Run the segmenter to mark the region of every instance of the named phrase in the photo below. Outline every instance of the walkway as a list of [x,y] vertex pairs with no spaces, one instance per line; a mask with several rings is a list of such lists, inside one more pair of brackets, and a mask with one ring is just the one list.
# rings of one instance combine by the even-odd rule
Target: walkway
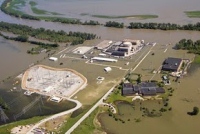
[[27,133],[28,134],[34,134],[33,130],[37,128],[41,125],[47,121],[48,121],[55,118],[65,115],[66,115],[73,112],[74,111],[80,108],[82,105],[79,101],[71,99],[66,99],[69,101],[71,101],[77,104],[75,108],[62,112],[54,115],[46,118],[40,121],[31,128]]

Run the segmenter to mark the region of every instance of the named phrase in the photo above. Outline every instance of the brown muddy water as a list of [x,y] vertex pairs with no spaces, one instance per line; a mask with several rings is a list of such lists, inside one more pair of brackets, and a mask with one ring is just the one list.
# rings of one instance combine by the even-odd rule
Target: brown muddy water
[[[167,134],[171,133],[176,134],[188,134],[190,133],[199,134],[199,125],[200,117],[199,115],[195,116],[190,116],[186,113],[191,111],[194,106],[200,107],[200,86],[199,79],[200,69],[200,65],[196,64],[192,64],[189,69],[187,75],[180,79],[180,83],[173,82],[170,86],[174,88],[175,90],[172,97],[169,98],[169,104],[171,108],[172,106],[172,111],[164,112],[161,117],[143,117],[140,111],[139,112],[140,105],[135,107],[135,111],[132,105],[127,104],[117,105],[119,109],[120,114],[115,116],[122,118],[126,122],[124,123],[115,120],[114,118],[109,116],[107,112],[99,115],[99,120],[105,131],[109,134],[119,134],[123,133],[130,134],[138,133],[140,134],[149,133],[158,134],[160,133]],[[157,46],[153,49],[155,53],[154,58],[150,54],[135,71],[137,73],[142,73],[142,80],[149,80],[154,74],[150,73],[147,69],[152,68],[150,63],[157,68],[167,56],[174,56],[182,58],[187,58],[191,59],[195,55],[185,53],[184,51],[179,51],[173,50],[170,46],[165,54],[163,51],[166,50],[160,48],[164,46],[159,45],[161,46]],[[154,109],[158,109],[160,108],[158,104],[147,101],[149,108]],[[158,74],[152,79],[160,81],[162,74]],[[136,122],[134,118],[140,118],[141,120],[140,122]],[[127,120],[130,119],[130,121]]]
[[[32,48],[34,46],[29,44],[10,41],[0,37],[0,54],[1,52],[0,61],[1,65],[0,72],[0,78],[1,82],[4,81],[3,83],[0,83],[0,97],[2,97],[4,101],[8,104],[9,108],[10,109],[4,111],[6,115],[7,115],[9,119],[6,123],[14,121],[29,118],[34,116],[55,114],[56,113],[75,107],[76,104],[72,102],[66,101],[64,101],[58,104],[47,101],[48,98],[42,97],[42,99],[41,99],[31,106],[31,102],[32,102],[39,96],[37,95],[26,96],[23,94],[25,90],[21,90],[20,80],[14,78],[28,68],[30,64],[35,63],[37,63],[37,61],[41,61],[46,54],[36,55],[30,55],[26,53],[27,50]],[[29,104],[30,108],[26,111],[27,112],[19,117],[16,115],[23,111],[22,110],[23,108],[28,107]],[[1,121],[0,119],[0,124],[4,124],[5,122]],[[14,85],[13,84],[18,80],[18,84]]]
[[[159,17],[154,19],[140,20],[136,18],[129,18],[109,19],[111,20],[127,23],[136,21],[145,22],[171,22],[180,24],[185,23],[194,23],[199,21],[200,19],[188,18],[184,13],[184,11],[199,10],[200,0],[182,0],[180,3],[180,0],[167,0],[169,1],[161,0],[106,0],[47,0],[35,0],[36,4],[37,2],[36,8],[52,12],[60,13],[62,17],[73,18],[77,18],[83,20],[83,21],[88,20],[96,20],[100,22],[105,23],[108,19],[104,18],[96,18],[91,16],[93,15],[116,16],[139,15],[149,14],[152,15],[158,15]],[[30,6],[27,1],[27,3],[25,7],[18,6],[22,11],[33,15],[37,15],[32,12]]]
[[[138,123],[133,122],[121,124],[106,115],[102,116],[102,125],[105,126],[107,131],[114,133],[122,133],[127,132],[127,134],[138,133],[160,133],[169,134],[167,133],[186,134],[192,132],[195,134],[199,134],[199,129],[198,124],[200,120],[199,116],[192,117],[185,114],[189,111],[191,111],[193,106],[197,106],[200,107],[199,100],[199,76],[200,70],[196,68],[196,71],[190,73],[182,79],[180,84],[175,84],[177,89],[170,101],[173,109],[172,111],[158,118],[152,118],[146,117]],[[183,38],[195,40],[199,39],[200,35],[200,32],[194,31],[179,31],[143,30],[136,30],[124,29],[108,28],[101,26],[99,26],[66,25],[66,24],[38,21],[34,21],[15,18],[5,14],[0,11],[0,21],[10,22],[11,23],[22,24],[38,28],[42,27],[47,29],[56,30],[63,30],[67,32],[72,31],[76,31],[94,33],[101,37],[101,39],[121,40],[125,38],[138,39],[143,39],[147,42],[157,42],[159,46],[171,43],[173,44]],[[17,86],[17,90],[11,92],[12,85],[14,81],[12,79],[6,80],[9,76],[15,76],[19,74],[24,70],[27,69],[30,64],[44,58],[44,55],[29,55],[25,52],[33,46],[30,45],[16,42],[8,41],[0,37],[0,54],[1,52],[0,61],[1,65],[0,80],[6,79],[5,83],[0,85],[0,94],[7,103],[15,102],[11,106],[11,110],[5,112],[9,117],[9,121],[13,121],[16,114],[20,112],[21,109],[29,104],[36,96],[34,95],[30,97],[24,96],[22,91],[20,89],[20,85]],[[183,11],[188,10],[199,10],[199,0],[186,1],[186,0],[179,2],[179,0],[162,2],[157,0],[155,1],[157,4],[149,0],[147,5],[146,1],[134,1],[138,7],[144,7],[145,11],[140,8],[134,8],[134,4],[133,1],[126,0],[127,3],[133,7],[128,8],[134,11],[129,15],[137,13],[153,13],[161,16],[153,21],[160,22],[173,22],[182,24],[183,23],[191,23],[199,21],[199,19],[189,19],[184,15]],[[74,107],[73,106],[75,105],[68,102],[63,102],[63,107],[53,103],[45,102],[47,99],[43,99],[44,106],[40,100],[28,113],[17,119],[28,118],[37,115],[51,114]],[[59,3],[54,1],[47,2],[51,5],[44,8],[46,10],[50,9],[59,12],[58,10],[64,10],[68,13],[75,10],[77,11],[76,15],[71,14],[71,18],[84,12],[80,5],[86,6],[89,1],[88,0],[82,1],[68,1],[60,0]],[[104,4],[108,5],[106,10],[111,10],[114,6],[110,9],[109,8],[110,2],[116,3],[116,7],[125,2],[117,0],[117,1],[112,0],[108,1],[103,0],[98,2],[104,3],[100,6],[94,2],[98,1],[90,1],[95,7],[88,12],[89,7],[85,8],[88,13],[92,12],[93,13],[96,8],[95,14],[103,13],[104,10],[100,11]],[[63,59],[61,61],[66,61],[66,67],[72,67],[84,72],[84,76],[89,74],[92,76],[90,82],[94,82],[94,81],[101,71],[98,71],[93,77],[93,71],[84,71],[84,69],[89,67],[85,63],[83,68],[77,67],[77,60],[72,61]],[[114,69],[113,74],[104,74],[110,81],[114,78],[121,79],[117,73],[118,69]],[[78,96],[83,96],[82,93],[87,94],[87,90],[96,89],[97,85],[90,87],[90,89],[81,91]],[[37,1],[39,2],[38,8],[43,9],[42,4],[48,1]],[[85,98],[95,98],[94,94],[91,94],[82,98],[83,102]],[[123,13],[130,11],[122,9]],[[114,83],[108,83],[107,88]],[[48,66],[54,64],[47,62]],[[147,12],[149,7],[152,12]],[[119,75],[124,75],[123,70]],[[78,63],[78,67],[82,65],[82,63]],[[103,67],[97,67],[102,71]],[[101,95],[103,95],[104,91],[100,91]],[[142,22],[151,21],[149,20],[143,20]],[[68,8],[73,6],[77,8]],[[168,56],[164,53],[164,57]],[[156,68],[159,64],[155,64]],[[52,8],[55,3],[55,8]],[[94,66],[92,70],[96,69]],[[132,111],[130,109],[129,115]],[[4,0],[0,0],[1,3]],[[92,45],[96,45],[96,41],[95,43]],[[154,59],[156,62],[157,58]],[[109,13],[113,15],[112,12]],[[114,9],[113,13],[115,13]]]
[[[101,40],[106,39],[117,40],[121,40],[125,38],[138,39],[143,39],[147,42],[157,42],[159,46],[171,43],[173,44],[183,38],[191,39],[196,40],[200,38],[200,33],[195,31],[171,31],[149,30],[135,30],[123,29],[107,28],[99,26],[95,27],[89,26],[67,25],[63,25],[58,23],[49,23],[45,24],[44,22],[31,21],[23,20],[17,20],[16,23],[21,23],[36,27],[42,27],[49,28],[57,30],[61,30],[62,29],[66,31],[70,31],[70,30],[74,31],[91,32],[96,34],[102,36]],[[26,54],[27,50],[34,46],[28,44],[10,41],[0,38],[1,43],[0,44],[1,58],[0,56],[1,68],[1,80],[6,79],[10,76],[15,76],[19,74],[24,70],[27,69],[30,64],[44,58],[44,54],[38,55],[30,55]],[[88,86],[87,90],[83,90],[77,95],[84,104],[90,104],[96,100],[96,95],[101,96],[105,93],[105,89],[100,90],[101,86],[94,84],[95,79],[100,75],[102,75],[102,71],[104,67],[99,67],[93,66],[91,70],[95,72],[88,70],[89,71],[84,71],[85,68],[88,68],[88,65],[84,65],[83,63],[77,62],[77,60],[62,59],[64,66],[72,68],[82,73],[82,71],[84,76],[91,75],[89,83],[93,85]],[[20,93],[10,92],[12,85],[13,81],[11,82],[8,81],[8,86],[1,87],[1,93],[7,103],[18,97],[20,98],[18,102],[12,110],[14,111],[7,113],[11,121],[15,120],[14,119],[13,115],[16,115],[19,111],[15,112],[15,107],[21,108],[26,106],[25,102],[30,102],[34,99],[28,98],[25,96],[19,97]],[[118,81],[124,74],[123,70],[117,74],[118,70],[119,69],[115,69],[111,74],[105,75],[106,79],[112,81],[113,78],[117,78]],[[41,113],[40,106],[41,102],[35,105],[35,107],[37,112],[32,112],[32,109],[27,112],[28,116],[21,116],[21,118],[31,117],[36,115],[42,115],[45,113]],[[52,108],[52,105],[48,107],[49,111],[47,110],[47,114],[52,110],[51,113],[56,112],[54,107]],[[47,65],[54,66],[52,62],[47,62]],[[105,85],[103,88],[109,89],[111,86]],[[70,108],[68,107],[64,107],[61,111]],[[90,45],[96,45],[98,42],[94,42]],[[184,110],[191,110],[192,106],[191,107]],[[82,66],[83,65],[86,67],[81,68],[78,66]],[[91,99],[90,101],[87,101],[87,97]],[[100,71],[94,71],[99,68]],[[92,91],[89,95],[87,92]],[[55,66],[59,66],[58,62]],[[110,82],[112,83],[107,83],[113,85],[114,83]],[[43,63],[46,64],[46,61]],[[30,101],[23,101],[28,100]]]
[[[194,106],[200,107],[200,92],[199,75],[200,71],[199,66],[194,65],[190,68],[192,69],[196,68],[195,72],[193,71],[188,71],[191,73],[187,75],[187,76],[182,79],[181,78],[181,82],[177,87],[173,95],[170,99],[170,104],[172,107],[172,111],[169,111],[165,113],[160,117],[142,117],[142,113],[138,110],[140,106],[135,109],[131,105],[127,104],[118,105],[119,110],[121,115],[117,115],[117,117],[122,118],[125,122],[126,123],[122,123],[119,121],[115,121],[115,119],[109,116],[108,113],[104,113],[99,115],[99,120],[105,131],[109,134],[122,134],[120,133],[132,134],[137,133],[142,134],[146,133],[161,134],[159,133],[167,134],[171,133],[176,134],[188,134],[190,133],[199,134],[199,125],[200,117],[199,115],[195,116],[191,116],[187,115],[187,112],[190,112]],[[155,109],[160,105],[151,103],[148,102],[148,106]],[[137,118],[141,119],[141,121],[136,123],[135,118]],[[130,121],[127,120],[130,119]]]

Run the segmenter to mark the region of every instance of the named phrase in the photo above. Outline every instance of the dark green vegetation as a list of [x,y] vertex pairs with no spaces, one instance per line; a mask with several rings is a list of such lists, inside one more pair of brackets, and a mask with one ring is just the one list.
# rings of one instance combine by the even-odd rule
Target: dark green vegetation
[[87,33],[75,32],[71,32],[67,33],[61,30],[62,31],[57,31],[57,32],[53,30],[46,30],[43,28],[34,29],[34,28],[28,26],[16,24],[12,24],[4,22],[0,22],[0,30],[6,32],[10,32],[19,35],[24,35],[33,37],[38,39],[51,41],[52,42],[64,42],[71,43],[71,45],[74,45],[81,44],[86,40],[91,40],[96,38],[96,35],[94,34]]
[[191,112],[187,112],[187,114],[193,116],[193,115],[197,115],[199,112],[199,108],[197,107],[193,107],[193,111]]
[[182,25],[182,26],[177,24],[169,23],[143,23],[137,22],[133,23],[133,22],[129,24],[128,28],[131,29],[152,29],[167,30],[191,30],[200,31],[200,23],[198,22],[195,24],[190,24]]
[[[80,20],[72,18],[57,17],[45,16],[35,16],[27,14],[24,13],[20,11],[15,9],[15,4],[18,4],[20,2],[24,4],[26,3],[22,0],[21,1],[11,0],[5,0],[1,6],[1,10],[5,13],[10,15],[13,16],[20,18],[34,20],[42,20],[54,22],[58,22],[66,24],[76,24],[91,25],[95,25],[99,24],[98,22],[94,21],[85,22],[81,22]],[[57,15],[61,15],[61,14],[53,12],[49,12],[44,10],[37,9],[35,6],[38,4],[36,2],[30,1],[30,3],[32,10],[35,14],[46,14]]]
[[[100,18],[113,19],[128,18],[132,18],[145,19],[149,19],[158,18],[158,16],[156,15],[133,15],[119,16],[114,16],[100,15],[92,15],[90,16]],[[82,14],[85,15],[89,15],[87,14]]]
[[46,117],[44,116],[40,116],[38,117],[34,117],[29,119],[18,121],[8,124],[0,126],[0,133],[3,134],[10,134],[11,129],[20,125],[26,125],[35,123],[43,119],[44,118]]
[[108,21],[110,22],[105,22],[107,23],[103,26],[107,27],[111,27],[120,28],[124,28],[124,23],[115,22],[113,21]]
[[15,4],[24,4],[26,3],[22,0],[17,1],[15,0],[16,1],[10,0],[6,0],[2,3],[1,8],[1,10],[5,13],[16,17],[21,18],[33,20],[40,20],[39,18],[31,15],[25,14],[24,13],[20,11],[15,9],[14,6],[15,8]]
[[196,63],[200,63],[200,55],[195,55],[194,61],[192,62]]
[[5,110],[8,110],[9,109],[8,106],[0,96],[0,107]]
[[188,39],[183,39],[181,40],[177,43],[176,44],[175,48],[178,49],[188,50],[189,53],[200,54],[200,40],[195,41],[195,42],[190,39],[186,40]]
[[185,11],[186,15],[191,18],[200,18],[200,11]]

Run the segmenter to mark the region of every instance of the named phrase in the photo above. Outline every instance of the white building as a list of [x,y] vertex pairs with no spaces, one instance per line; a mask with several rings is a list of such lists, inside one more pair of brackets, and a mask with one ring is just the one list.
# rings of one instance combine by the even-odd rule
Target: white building
[[50,57],[49,60],[53,61],[57,61],[59,59],[55,57]]
[[117,62],[118,60],[110,58],[97,57],[93,57],[93,58],[90,59],[93,60],[102,61],[113,62]]
[[112,71],[112,68],[111,67],[107,67],[103,69],[105,70],[104,71],[108,72]]

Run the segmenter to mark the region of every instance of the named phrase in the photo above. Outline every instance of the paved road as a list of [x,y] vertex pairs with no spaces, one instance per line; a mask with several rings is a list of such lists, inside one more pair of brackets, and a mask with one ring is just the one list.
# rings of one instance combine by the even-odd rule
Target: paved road
[[[116,85],[115,85],[100,99],[84,116],[82,116],[68,131],[64,134],[69,134],[75,130],[80,124],[80,123],[88,117],[100,104],[103,104],[103,99],[107,99],[106,98],[112,91]],[[152,49],[155,45],[153,45],[148,52],[140,61],[131,72],[135,71],[137,68],[148,55],[151,51]]]
[[[76,129],[80,123],[88,117],[100,104],[103,104],[103,100],[107,98],[107,97],[112,91],[116,85],[114,85],[99,101],[83,116],[64,134],[69,134],[75,130],[73,129]],[[27,134],[34,134],[30,131],[33,131],[33,129],[38,128],[41,124],[45,123],[45,122],[58,117],[61,116],[71,113],[76,110],[80,108],[82,105],[79,101],[71,99],[68,99],[68,100],[76,103],[77,105],[76,107],[67,111],[62,112],[49,117],[42,120],[35,125],[34,124],[33,128],[30,128],[32,129],[28,131]],[[152,46],[148,52],[140,61],[131,72],[135,71],[136,69],[148,55],[151,51],[151,49],[154,47]]]
[[75,108],[62,112],[54,115],[46,118],[40,121],[31,128],[27,133],[28,134],[34,134],[32,131],[37,128],[41,125],[47,121],[48,121],[55,118],[65,115],[66,115],[73,112],[74,111],[80,108],[82,105],[79,101],[71,99],[66,99],[73,102],[77,104]]
[[106,98],[112,91],[116,85],[114,86],[100,99],[89,111],[76,122],[65,134],[69,134],[75,130],[73,129],[76,129],[80,123],[88,117],[100,104],[102,104],[104,99],[106,99]]

